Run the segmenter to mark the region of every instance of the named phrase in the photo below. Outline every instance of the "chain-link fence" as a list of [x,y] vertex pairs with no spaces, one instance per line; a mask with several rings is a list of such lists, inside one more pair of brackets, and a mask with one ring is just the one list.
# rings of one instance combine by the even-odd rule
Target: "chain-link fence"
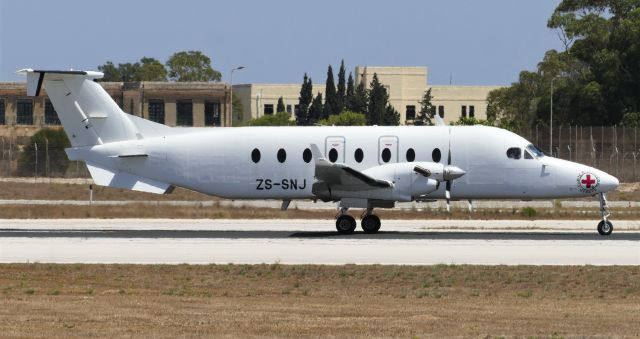
[[[572,161],[589,165],[607,172],[617,177],[624,182],[637,182],[640,178],[640,170],[638,162],[640,155],[638,140],[638,129],[610,126],[560,126],[553,129],[553,142],[551,146],[553,156]],[[83,162],[69,162],[63,149],[51,147],[45,142],[37,145],[30,145],[28,139],[23,143],[10,138],[0,137],[2,150],[0,162],[0,176],[69,177],[90,177]],[[543,150],[549,153],[551,136],[548,126],[539,125],[519,133]]]
[[638,141],[638,128],[630,128],[611,126],[554,126],[552,135],[548,126],[538,125],[520,134],[538,146],[542,150],[548,153],[552,152],[553,156],[564,159],[593,166],[615,176],[622,182],[637,182],[640,177],[640,169],[638,163],[640,152]]

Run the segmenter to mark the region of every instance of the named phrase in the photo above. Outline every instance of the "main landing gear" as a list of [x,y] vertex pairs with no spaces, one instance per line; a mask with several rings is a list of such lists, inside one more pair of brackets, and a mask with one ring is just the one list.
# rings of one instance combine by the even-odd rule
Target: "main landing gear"
[[608,204],[606,199],[606,195],[603,193],[599,193],[600,209],[601,216],[602,220],[598,223],[597,229],[599,234],[605,236],[611,234],[613,230],[613,224],[607,219],[610,215]]
[[[356,220],[351,216],[347,214],[348,208],[341,208],[336,218],[336,228],[339,234],[351,234],[355,231],[356,225]],[[380,228],[381,222],[379,217],[372,213],[373,208],[368,208],[363,214],[361,221],[361,226],[364,232],[368,234],[376,233]]]

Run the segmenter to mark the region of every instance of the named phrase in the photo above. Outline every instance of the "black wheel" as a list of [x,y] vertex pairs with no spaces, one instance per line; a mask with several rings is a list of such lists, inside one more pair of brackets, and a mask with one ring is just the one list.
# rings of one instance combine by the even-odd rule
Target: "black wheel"
[[380,228],[381,224],[379,217],[373,214],[370,214],[366,216],[361,220],[361,226],[364,232],[369,234],[378,232]]
[[602,220],[598,225],[597,229],[599,234],[604,236],[612,234],[613,226],[611,222],[607,220],[607,221]]
[[349,215],[344,214],[338,217],[336,221],[336,227],[337,231],[341,234],[349,234],[353,233],[356,227],[356,222],[354,218]]

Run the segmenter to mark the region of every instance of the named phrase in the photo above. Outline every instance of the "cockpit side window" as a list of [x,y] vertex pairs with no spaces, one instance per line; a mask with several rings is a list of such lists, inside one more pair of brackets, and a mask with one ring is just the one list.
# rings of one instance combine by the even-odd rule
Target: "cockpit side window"
[[544,153],[539,148],[532,144],[529,144],[526,148],[532,155],[536,157],[540,157],[544,156]]
[[516,160],[521,158],[521,149],[518,147],[511,147],[513,148],[509,148],[506,153],[507,157],[512,159],[516,159]]
[[534,158],[531,153],[527,150],[525,150],[524,153],[524,158],[527,159],[534,159]]

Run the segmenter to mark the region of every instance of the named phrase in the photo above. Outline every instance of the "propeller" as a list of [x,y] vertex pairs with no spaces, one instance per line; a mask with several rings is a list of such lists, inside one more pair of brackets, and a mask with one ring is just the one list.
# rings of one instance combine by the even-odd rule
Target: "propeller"
[[443,177],[446,182],[445,191],[445,195],[447,207],[447,212],[451,212],[450,211],[451,189],[453,180],[462,176],[467,173],[458,167],[451,164],[451,128],[449,128],[449,143],[447,160],[447,164],[444,168],[443,173]]

